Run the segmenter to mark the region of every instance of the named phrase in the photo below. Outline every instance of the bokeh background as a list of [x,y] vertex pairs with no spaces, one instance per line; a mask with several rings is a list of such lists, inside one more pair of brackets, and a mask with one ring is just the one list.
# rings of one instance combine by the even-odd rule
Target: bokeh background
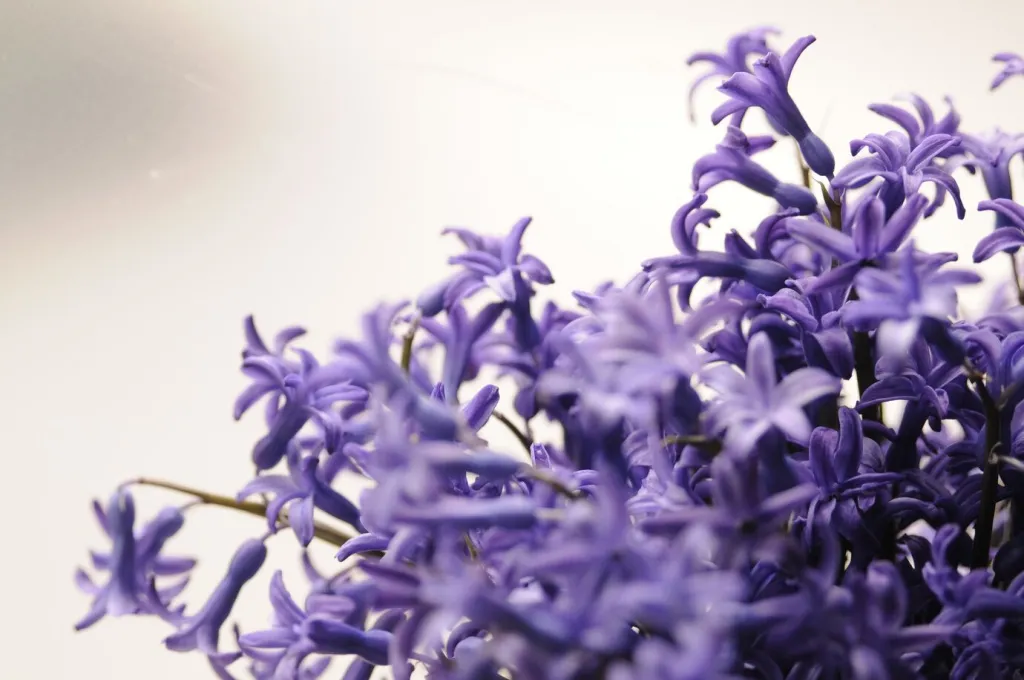
[[[248,452],[262,425],[258,417],[234,424],[229,407],[244,381],[238,372],[242,317],[252,312],[267,333],[296,322],[311,329],[305,347],[325,351],[332,337],[356,331],[360,312],[381,300],[407,298],[440,276],[452,244],[437,235],[447,225],[502,232],[522,215],[534,215],[527,248],[549,261],[557,279],[554,296],[629,276],[644,258],[669,252],[668,221],[689,194],[689,167],[723,134],[706,120],[720,96],[708,89],[698,98],[696,126],[687,119],[685,56],[698,49],[719,48],[737,30],[770,22],[785,31],[778,45],[810,32],[820,38],[799,63],[792,87],[809,120],[845,162],[850,139],[889,127],[864,107],[913,89],[941,107],[941,96],[952,95],[968,130],[1024,127],[1024,80],[989,94],[993,52],[1023,49],[1024,6],[1014,0],[979,2],[754,2],[551,0],[490,1],[208,0],[0,1],[0,421],[4,456],[0,635],[4,678],[205,678],[203,659],[162,651],[163,625],[140,619],[106,620],[82,635],[70,629],[90,604],[72,585],[71,574],[102,541],[87,504],[134,475],[161,476],[232,494],[249,476]],[[191,601],[200,602],[214,585],[238,539],[262,531],[259,520],[215,509],[197,509],[175,547],[201,557]],[[949,211],[920,228],[919,246],[967,253],[992,223],[987,216],[958,223]],[[723,215],[716,230],[751,230],[769,206],[725,186],[711,195]],[[251,630],[265,619],[267,567],[238,611]],[[796,178],[792,148],[780,144],[768,161],[780,174]],[[998,257],[988,290],[972,291],[965,305],[977,310],[993,287],[1007,281]],[[284,551],[271,565],[295,571],[289,536],[272,543]],[[983,198],[977,180],[964,178],[961,187],[969,205]],[[176,497],[141,493],[142,514]],[[315,557],[329,567],[329,551]]]

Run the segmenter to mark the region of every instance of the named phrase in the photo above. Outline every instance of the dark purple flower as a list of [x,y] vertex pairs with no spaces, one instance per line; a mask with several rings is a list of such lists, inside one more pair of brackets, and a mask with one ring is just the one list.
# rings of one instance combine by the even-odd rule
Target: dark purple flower
[[1015,253],[1024,243],[1024,207],[1007,198],[1000,198],[979,202],[978,210],[989,210],[997,213],[997,224],[1002,223],[993,232],[983,237],[978,243],[973,253],[974,262],[982,262],[1001,252]]
[[799,39],[780,57],[771,52],[754,63],[751,73],[737,72],[718,88],[732,98],[717,108],[711,116],[715,125],[728,116],[743,111],[752,106],[763,109],[776,128],[784,131],[796,140],[808,166],[816,173],[831,178],[835,169],[835,161],[831,152],[822,140],[811,131],[802,114],[788,91],[789,80],[796,61],[805,49],[816,40],[811,35]]
[[692,176],[692,189],[702,193],[724,181],[734,181],[758,193],[773,198],[786,208],[795,208],[802,214],[812,214],[817,208],[817,201],[810,191],[797,185],[782,183],[762,166],[751,160],[752,155],[771,146],[775,142],[772,138],[763,136],[748,138],[736,126],[729,126],[725,139],[716,147],[716,151],[699,159],[694,165]]
[[1014,53],[1004,52],[993,55],[993,61],[1004,63],[1003,69],[999,72],[990,85],[990,89],[994,90],[1009,78],[1015,76],[1024,75],[1024,58]]
[[877,178],[883,181],[877,190],[886,207],[887,214],[891,215],[911,196],[917,193],[924,182],[936,183],[937,196],[924,215],[929,216],[940,204],[944,192],[949,192],[956,205],[958,217],[962,219],[966,215],[957,183],[946,170],[936,165],[933,160],[960,144],[960,137],[937,133],[924,138],[916,146],[912,146],[909,138],[905,133],[894,131],[881,135],[873,133],[850,143],[851,153],[855,156],[863,149],[868,149],[873,155],[856,158],[839,171],[832,182],[833,186],[840,189],[852,189],[863,187]]
[[203,606],[198,612],[182,619],[177,632],[165,639],[165,644],[171,651],[185,651],[198,650],[222,664],[236,659],[240,654],[217,651],[220,630],[229,616],[244,585],[256,575],[266,558],[267,549],[261,540],[248,540],[241,545],[232,558],[227,573]]

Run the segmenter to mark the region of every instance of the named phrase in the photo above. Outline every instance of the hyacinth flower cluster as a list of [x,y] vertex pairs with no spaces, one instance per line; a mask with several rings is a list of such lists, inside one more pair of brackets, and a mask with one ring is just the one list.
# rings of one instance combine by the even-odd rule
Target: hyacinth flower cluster
[[[812,36],[776,53],[773,29],[759,29],[731,38],[724,53],[696,53],[726,98],[711,117],[725,124],[721,145],[695,163],[692,192],[669,224],[673,252],[652,255],[629,281],[576,292],[569,308],[543,299],[554,277],[542,260],[522,249],[529,218],[497,236],[452,228],[461,245],[450,275],[408,303],[383,304],[366,313],[359,337],[341,339],[324,358],[296,346],[303,329],[285,328],[268,344],[248,318],[240,370],[252,381],[235,403],[236,419],[261,407],[266,429],[240,467],[257,473],[232,496],[142,477],[121,485],[95,513],[111,544],[77,580],[92,602],[78,629],[110,616],[149,615],[167,622],[166,649],[205,655],[216,678],[368,678],[379,669],[395,678],[498,679],[837,680],[1019,678],[1024,661],[1024,310],[1016,257],[1024,241],[1024,206],[1014,201],[1012,157],[1024,148],[1024,135],[964,130],[953,107],[939,120],[925,99],[873,105],[882,127],[850,143],[850,158],[843,163],[810,127],[787,85]],[[186,583],[195,561],[164,553],[195,504],[210,504],[259,515],[211,594],[192,594]],[[922,251],[914,240],[949,197],[965,228],[979,235],[974,262],[1002,257],[1011,296],[974,320],[958,315],[958,292],[981,278],[952,253]],[[718,227],[712,187],[736,182],[777,203],[757,226],[727,232],[722,252],[701,247],[701,231]],[[281,532],[303,563],[301,583],[273,574],[267,594],[249,584],[264,567],[270,536]],[[160,487],[191,499],[138,523],[132,493],[139,484]],[[763,148],[793,143],[805,167],[779,178],[753,158]],[[234,623],[230,614],[239,597],[269,599],[270,621]],[[1001,53],[994,87],[1024,86],[1024,59]],[[990,197],[975,207],[962,204],[959,185],[979,175]],[[315,541],[332,545],[338,564],[314,566],[305,548]],[[761,110],[773,134],[754,134]]]

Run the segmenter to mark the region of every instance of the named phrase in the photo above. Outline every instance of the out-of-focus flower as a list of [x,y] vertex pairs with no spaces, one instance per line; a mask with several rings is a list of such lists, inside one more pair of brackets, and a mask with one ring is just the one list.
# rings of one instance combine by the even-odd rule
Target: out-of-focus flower
[[1004,83],[1009,78],[1015,76],[1024,75],[1024,57],[1014,53],[1004,52],[993,55],[993,61],[1000,62],[1004,64],[1002,69],[993,80],[989,88],[994,90]]

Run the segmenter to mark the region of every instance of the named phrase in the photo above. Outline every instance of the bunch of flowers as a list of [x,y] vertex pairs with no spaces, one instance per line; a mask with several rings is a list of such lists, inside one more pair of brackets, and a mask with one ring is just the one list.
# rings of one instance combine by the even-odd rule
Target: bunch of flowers
[[[841,167],[787,90],[797,60],[815,38],[803,37],[779,54],[768,45],[776,31],[760,28],[731,38],[724,53],[695,53],[728,98],[711,115],[725,129],[722,142],[693,166],[693,195],[670,222],[675,253],[648,260],[626,284],[575,293],[574,309],[540,301],[538,291],[554,281],[544,261],[522,250],[528,217],[499,237],[450,228],[465,250],[451,258],[452,274],[411,302],[379,306],[364,317],[361,338],[340,340],[326,359],[294,346],[303,329],[285,328],[269,344],[247,318],[241,368],[252,381],[234,404],[237,419],[261,402],[267,431],[251,450],[257,475],[232,498],[148,478],[126,482],[95,512],[112,545],[77,580],[93,601],[80,630],[109,615],[152,615],[168,622],[167,649],[202,653],[220,678],[313,679],[327,672],[357,680],[384,666],[393,678],[681,680],[750,679],[1019,678],[1024,662],[1024,297],[1015,257],[1024,242],[1024,208],[1012,198],[1010,160],[1024,149],[1024,134],[963,132],[953,107],[940,119],[920,96],[905,107],[878,103],[870,109],[898,128],[850,142],[852,160]],[[975,272],[954,266],[955,254],[920,251],[911,234],[950,199],[960,219],[985,219],[962,204],[957,175],[980,174],[990,197],[976,207],[996,217],[979,241],[972,259],[1005,258],[1014,297],[973,321],[956,318],[958,288],[979,282]],[[162,551],[197,502],[263,515],[267,524],[243,542],[205,604],[181,604],[193,560]],[[246,586],[264,564],[270,534],[293,533],[307,582],[286,584],[280,571],[270,580],[271,621],[266,627],[226,629],[238,597],[266,597]],[[749,236],[730,230],[721,253],[701,248],[700,233],[719,217],[706,191],[723,182],[736,182],[778,203]],[[143,483],[192,496],[143,523],[136,522],[132,488]],[[754,155],[788,137],[799,147],[803,171],[786,182],[758,163]],[[338,566],[325,572],[314,567],[304,548],[315,540],[336,546]],[[1004,66],[991,87],[1024,72],[1024,58],[1000,53]],[[745,134],[751,108],[765,115],[774,135]],[[509,429],[514,445],[499,451],[484,438],[498,426]],[[357,476],[367,490],[345,495]]]

